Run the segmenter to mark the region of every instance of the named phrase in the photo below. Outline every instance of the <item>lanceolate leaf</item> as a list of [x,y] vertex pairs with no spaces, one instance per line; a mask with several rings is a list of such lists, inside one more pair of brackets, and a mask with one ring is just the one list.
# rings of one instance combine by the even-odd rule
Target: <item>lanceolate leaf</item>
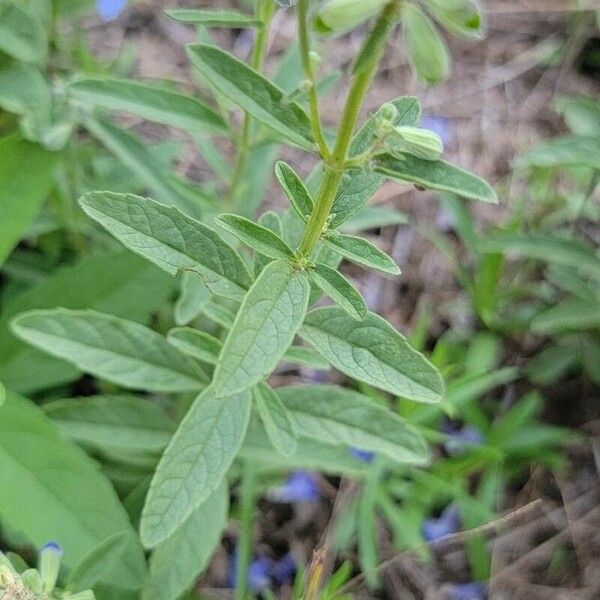
[[173,9],[164,11],[167,15],[175,20],[186,23],[208,27],[228,27],[232,28],[255,27],[262,27],[262,21],[249,17],[236,11],[224,10],[188,9]]
[[210,291],[204,284],[200,275],[191,271],[187,271],[183,275],[181,280],[180,293],[174,308],[174,314],[175,322],[179,325],[184,325],[192,321],[200,314],[203,304],[208,301],[211,295]]
[[220,352],[222,348],[222,342],[209,334],[199,330],[187,327],[180,327],[169,330],[167,340],[181,351],[203,362],[210,364],[216,364]]
[[338,443],[382,453],[393,460],[403,463],[422,464],[428,460],[427,444],[417,430],[411,426],[396,414],[380,404],[361,394],[341,387],[328,385],[314,386],[301,386],[278,387],[278,392],[284,404],[291,412],[302,434],[329,443]]
[[330,364],[319,354],[310,348],[305,346],[299,346],[291,345],[283,356],[284,360],[306,366],[312,369],[321,370],[330,370]]
[[[272,211],[268,211],[259,217],[259,224],[268,229],[278,236],[279,238],[283,239],[283,229],[281,221],[278,215]],[[255,276],[257,276],[262,270],[272,259],[259,253],[254,258],[254,268]]]
[[475,175],[444,161],[428,161],[406,153],[401,158],[388,155],[379,156],[374,167],[376,171],[393,179],[413,183],[428,189],[451,192],[463,197],[491,203],[497,203],[497,195],[487,182]]
[[47,49],[47,40],[43,25],[33,12],[33,10],[19,2],[5,1],[0,4],[0,50],[24,62],[40,62],[45,56]]
[[396,275],[400,273],[400,269],[393,260],[393,259],[368,241],[362,238],[338,233],[336,232],[331,232],[323,238],[324,242],[329,245],[338,253],[352,261],[387,273]]
[[443,381],[439,373],[423,355],[412,349],[405,338],[383,319],[375,314],[369,313],[363,321],[357,322],[340,309],[331,307],[312,310],[307,316],[299,335],[312,345],[335,367],[350,377],[360,380],[399,396],[422,402],[440,402],[444,389]]
[[282,160],[276,163],[275,172],[278,179],[293,207],[301,218],[306,221],[311,214],[314,206],[313,199],[302,181],[290,166]]
[[210,495],[219,485],[238,451],[243,440],[249,419],[251,406],[251,393],[247,391],[225,397],[217,397],[211,386],[198,396],[173,437],[160,462],[154,475],[143,511],[141,523],[141,537],[145,546],[153,547],[173,534]]
[[[340,185],[332,211],[331,228],[336,228],[361,209],[372,196],[386,178],[378,174],[364,170],[357,170],[345,173]],[[391,102],[397,110],[397,116],[393,121],[393,125],[414,126],[418,124],[421,114],[421,109],[418,99],[413,97],[403,97]],[[376,129],[376,115],[368,119],[364,126],[355,134],[349,152],[349,158],[354,157],[366,151],[374,140]]]
[[167,445],[175,429],[175,423],[158,404],[149,399],[132,396],[92,396],[83,398],[71,398],[53,401],[43,405],[43,410],[63,432],[77,442],[103,450],[115,450],[135,452],[161,452]]
[[[0,486],[0,510],[4,522],[25,536],[32,546],[40,548],[50,540],[58,542],[64,550],[64,563],[72,569],[82,558],[113,534],[125,532],[128,539],[125,551],[118,555],[116,563],[110,572],[103,571],[99,585],[95,587],[99,598],[134,598],[132,591],[141,587],[145,574],[144,558],[138,539],[109,481],[102,475],[95,462],[74,444],[67,440],[37,406],[22,397],[8,393],[6,402],[0,409],[0,480],[11,484]],[[100,592],[111,590],[112,595],[103,596]]]
[[300,147],[308,149],[312,148],[312,136],[309,118],[302,108],[295,102],[286,101],[285,93],[261,75],[230,54],[216,47],[202,44],[187,45],[188,55],[196,68],[215,88],[259,121],[276,131]]
[[254,389],[254,394],[256,406],[268,436],[276,450],[284,456],[290,456],[295,452],[297,444],[297,439],[296,426],[286,407],[282,402],[277,392],[264,382],[260,382]]
[[531,322],[531,330],[537,333],[548,334],[553,334],[573,331],[574,332],[580,332],[586,329],[600,329],[600,298],[596,298],[595,302],[589,302],[576,299],[570,298],[538,314]]
[[125,387],[164,392],[181,392],[201,389],[206,382],[206,376],[156,332],[140,324],[90,310],[55,309],[51,310],[34,310],[16,317],[12,322],[13,331],[22,339],[51,354],[69,361],[82,370]]
[[223,482],[178,528],[172,535],[157,546],[150,559],[150,573],[142,594],[143,600],[177,600],[193,585],[195,580],[207,567],[227,523],[229,503],[228,486]]
[[291,264],[279,260],[267,265],[245,297],[227,337],[213,379],[215,391],[218,395],[227,395],[251,387],[271,373],[291,343],[302,322],[307,310],[310,286],[306,277]]
[[186,270],[197,272],[213,293],[240,300],[250,283],[250,276],[241,258],[216,232],[174,208],[135,195],[106,192],[93,192],[85,195],[80,201],[83,210],[131,250],[173,275]]
[[250,220],[244,217],[233,214],[220,214],[215,220],[219,226],[237,237],[243,242],[265,256],[275,259],[281,259],[286,260],[294,257],[294,253],[284,241],[275,233],[269,229]]
[[366,304],[360,293],[342,274],[326,265],[317,263],[312,271],[310,271],[310,277],[319,288],[355,319],[361,319],[365,317],[368,311]]
[[342,229],[345,232],[350,233],[400,224],[407,224],[409,221],[408,215],[403,212],[383,206],[367,206],[351,217],[343,224]]
[[216,133],[226,133],[228,128],[221,116],[194,98],[179,93],[129,80],[105,79],[85,79],[75,82],[69,86],[69,93],[80,102],[108,109],[133,113],[145,119],[183,129],[190,132],[205,131]]

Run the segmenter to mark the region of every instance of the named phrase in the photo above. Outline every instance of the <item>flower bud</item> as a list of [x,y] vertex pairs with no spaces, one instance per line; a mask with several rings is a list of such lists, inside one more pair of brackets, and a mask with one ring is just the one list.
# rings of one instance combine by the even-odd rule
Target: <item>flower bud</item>
[[378,118],[391,123],[394,122],[398,115],[398,111],[393,104],[388,102],[382,105],[376,114]]
[[315,23],[315,29],[322,33],[340,33],[355,28],[363,22],[378,13],[390,0],[327,0],[317,13]]
[[50,593],[54,588],[58,577],[63,552],[59,544],[54,542],[50,542],[43,547],[39,559],[39,570],[43,583],[43,590]]
[[322,59],[319,53],[313,50],[312,49],[309,53],[309,59],[314,68],[315,67],[321,63]]
[[405,126],[400,126],[395,128],[395,132],[402,144],[403,151],[423,159],[432,161],[438,160],[443,152],[443,143],[440,137],[435,133],[428,130],[415,127]]

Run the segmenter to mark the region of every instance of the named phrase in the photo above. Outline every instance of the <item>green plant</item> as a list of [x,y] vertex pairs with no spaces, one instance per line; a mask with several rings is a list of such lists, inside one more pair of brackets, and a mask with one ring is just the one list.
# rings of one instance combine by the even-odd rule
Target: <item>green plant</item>
[[[404,23],[407,54],[420,78],[432,83],[448,76],[449,56],[433,22],[416,4],[400,0],[328,1],[314,16],[308,0],[297,3],[300,74],[296,81],[283,81],[294,70],[282,68],[276,84],[261,74],[270,23],[276,7],[272,0],[256,0],[254,16],[219,11],[169,10],[171,18],[195,25],[257,29],[250,66],[211,43],[191,44],[186,50],[196,73],[215,99],[212,105],[166,86],[105,77],[77,77],[65,84],[69,116],[138,174],[138,186],[149,190],[157,200],[122,192],[121,185],[106,177],[107,190],[85,193],[78,204],[101,228],[80,228],[93,247],[112,247],[102,228],[131,251],[182,282],[173,320],[164,314],[154,330],[142,324],[171,290],[163,274],[133,262],[134,294],[119,275],[112,283],[96,280],[99,262],[109,272],[121,259],[112,256],[94,257],[56,276],[5,312],[15,335],[48,355],[43,377],[32,383],[19,346],[8,370],[21,391],[46,389],[72,380],[78,371],[95,375],[100,394],[82,401],[72,398],[44,403],[45,415],[21,397],[10,393],[3,409],[3,428],[21,426],[36,436],[23,470],[36,473],[39,485],[30,502],[41,502],[49,489],[61,498],[69,491],[64,555],[71,567],[77,555],[102,547],[113,533],[125,531],[118,576],[107,570],[94,588],[97,597],[139,597],[168,599],[182,596],[208,562],[228,517],[229,485],[240,481],[236,598],[246,598],[253,512],[261,476],[273,468],[318,468],[337,474],[365,475],[366,465],[348,454],[348,446],[373,451],[400,465],[425,465],[429,457],[427,443],[416,425],[363,393],[331,384],[270,387],[268,380],[282,360],[335,368],[345,375],[404,400],[429,404],[440,403],[444,393],[443,379],[435,367],[383,318],[369,311],[359,291],[336,269],[343,258],[391,275],[400,273],[392,258],[364,239],[339,230],[360,212],[386,177],[484,202],[496,202],[495,192],[482,179],[441,159],[442,145],[436,134],[419,128],[420,106],[416,98],[402,97],[383,105],[357,129],[364,97],[372,84],[388,40],[398,23]],[[337,129],[332,135],[321,122],[312,24],[319,30],[352,27],[374,16],[350,74],[350,86]],[[176,175],[135,137],[104,117],[104,112],[117,110],[195,134],[200,151],[218,178],[201,186]],[[304,182],[289,164],[277,161],[274,172],[292,207],[280,215],[269,211],[253,221],[278,145],[283,142],[318,159],[313,173]],[[423,4],[449,31],[471,37],[482,34],[483,20],[476,1],[458,0],[451,5],[431,0]],[[78,498],[71,475],[52,478],[39,474],[39,455],[51,444],[91,488]],[[33,540],[47,534],[54,525],[27,520],[24,506],[0,496],[0,513]],[[231,177],[210,135],[230,138],[238,152]],[[56,432],[57,425],[101,461],[104,473],[95,470],[90,460]],[[80,287],[85,277],[90,286],[69,298],[64,289],[70,280]],[[120,388],[154,394],[169,412],[139,394],[123,395]],[[362,8],[346,23],[333,16],[338,9]],[[236,135],[232,107],[243,110],[241,132]],[[310,308],[325,294],[336,305]],[[124,499],[122,507],[108,486],[107,475]],[[142,545],[152,551],[147,574]],[[129,524],[126,512],[139,525],[140,538]],[[14,452],[14,440],[7,434],[3,444]],[[310,346],[293,343],[297,336]],[[190,543],[202,533],[202,543]]]

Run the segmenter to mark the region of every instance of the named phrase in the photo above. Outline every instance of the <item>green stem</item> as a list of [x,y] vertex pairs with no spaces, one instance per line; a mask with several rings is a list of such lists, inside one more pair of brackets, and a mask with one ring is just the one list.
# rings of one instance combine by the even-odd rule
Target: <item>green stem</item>
[[[257,31],[257,35],[250,62],[250,66],[259,72],[262,67],[266,53],[269,34],[269,28],[275,9],[275,3],[271,0],[256,0],[255,9],[255,17],[262,21],[263,25]],[[245,113],[242,129],[242,133],[239,139],[237,157],[232,178],[229,199],[230,204],[234,203],[238,194],[239,189],[247,164],[252,126],[252,117],[247,113]]]
[[329,160],[330,156],[330,151],[324,135],[319,106],[314,67],[310,55],[310,44],[308,28],[308,0],[300,0],[298,7],[299,40],[302,64],[305,78],[310,82],[310,87],[307,94],[309,102],[312,131],[323,160]]
[[251,560],[253,520],[255,510],[256,490],[256,473],[250,462],[245,462],[243,470],[240,493],[240,506],[239,527],[237,549],[236,578],[236,584],[234,600],[246,600],[247,594],[249,564]]
[[324,175],[315,200],[315,206],[303,235],[299,248],[300,255],[310,256],[323,231],[335,200],[344,171],[348,152],[354,131],[365,96],[372,82],[383,54],[388,37],[395,23],[401,0],[393,0],[385,7],[371,32],[362,46],[369,49],[368,57],[360,50],[361,68],[355,72],[343,111],[334,149],[330,159],[324,162]]

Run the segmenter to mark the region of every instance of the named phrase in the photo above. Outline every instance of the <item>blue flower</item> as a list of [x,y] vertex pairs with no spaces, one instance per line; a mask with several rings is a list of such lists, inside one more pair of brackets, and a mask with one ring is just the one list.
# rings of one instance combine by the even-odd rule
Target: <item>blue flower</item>
[[420,126],[425,129],[427,129],[439,135],[444,145],[448,145],[452,139],[452,129],[450,120],[444,117],[434,116],[424,116],[421,121]]
[[440,429],[450,437],[444,442],[444,448],[450,456],[456,456],[464,454],[472,448],[480,446],[484,443],[484,436],[480,430],[471,426],[465,426],[458,428],[452,424],[446,424]]
[[270,491],[268,495],[269,499],[275,502],[289,503],[298,502],[315,502],[320,498],[320,493],[317,479],[315,475],[306,471],[294,471],[286,480],[282,485]]
[[96,3],[98,13],[103,21],[111,21],[117,18],[126,7],[127,3],[127,0],[97,0]]
[[358,449],[353,447],[349,449],[350,454],[355,458],[363,462],[367,463],[371,463],[375,457],[375,453],[373,451]]
[[468,582],[470,583],[455,584],[451,587],[448,594],[449,600],[486,600],[487,596],[487,585],[481,582]]
[[435,541],[443,537],[457,532],[461,526],[461,520],[459,512],[457,508],[454,504],[449,504],[444,510],[438,518],[430,518],[425,520],[422,525],[422,534],[426,541],[431,542]]
[[271,571],[271,576],[276,585],[280,586],[290,582],[293,580],[297,567],[296,562],[291,553],[288,552],[278,561],[273,564]]
[[271,586],[270,571],[271,573],[272,562],[265,557],[261,557],[251,562],[248,572],[248,584],[251,591],[257,593]]

